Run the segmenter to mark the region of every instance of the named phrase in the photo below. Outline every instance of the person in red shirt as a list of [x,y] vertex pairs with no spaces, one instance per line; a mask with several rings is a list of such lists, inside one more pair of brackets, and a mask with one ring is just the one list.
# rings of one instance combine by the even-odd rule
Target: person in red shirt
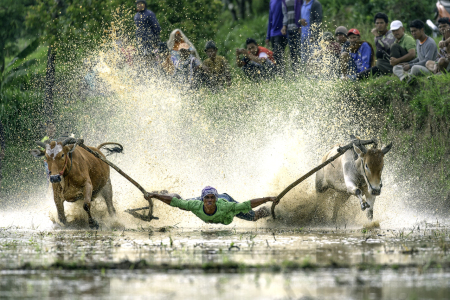
[[246,49],[236,49],[236,63],[238,67],[241,67],[245,75],[249,78],[253,80],[268,79],[273,78],[274,72],[275,61],[273,57],[273,52],[268,49],[258,45],[258,43],[253,38],[248,38],[246,41]]

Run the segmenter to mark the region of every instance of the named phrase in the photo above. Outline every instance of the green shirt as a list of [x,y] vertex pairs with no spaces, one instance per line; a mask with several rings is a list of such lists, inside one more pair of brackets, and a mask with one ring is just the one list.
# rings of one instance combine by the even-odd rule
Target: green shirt
[[410,36],[405,33],[401,39],[395,42],[397,43],[403,48],[407,51],[408,51],[411,49],[415,49],[416,47],[416,43],[414,39]]
[[216,201],[216,211],[213,215],[209,215],[204,212],[204,205],[203,201],[195,200],[191,200],[189,201],[180,199],[173,197],[170,206],[176,207],[190,211],[202,220],[207,223],[220,223],[226,225],[230,224],[233,220],[234,216],[240,213],[246,213],[251,211],[251,206],[250,201],[239,203],[229,202],[221,198]]

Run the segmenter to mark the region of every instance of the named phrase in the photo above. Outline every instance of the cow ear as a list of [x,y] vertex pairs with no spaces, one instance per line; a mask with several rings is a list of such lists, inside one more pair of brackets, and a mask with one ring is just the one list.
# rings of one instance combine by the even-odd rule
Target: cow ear
[[385,154],[390,151],[393,145],[392,141],[390,144],[381,149],[382,153]]
[[33,155],[33,156],[37,158],[41,157],[45,155],[45,152],[41,150],[37,149],[33,149],[28,152]]
[[354,151],[358,154],[359,158],[360,157],[364,154],[363,153],[357,146],[353,144]]

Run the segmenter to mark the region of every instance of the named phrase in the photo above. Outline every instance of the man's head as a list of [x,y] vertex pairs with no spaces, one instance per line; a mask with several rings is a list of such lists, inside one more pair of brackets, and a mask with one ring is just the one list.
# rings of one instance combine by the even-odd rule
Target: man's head
[[136,3],[137,11],[144,11],[147,5],[146,1],[144,0],[137,0]]
[[201,196],[204,203],[204,206],[208,208],[214,206],[218,198],[218,193],[216,189],[210,186],[205,186],[207,187],[203,188]]
[[409,24],[411,35],[412,35],[414,39],[422,40],[423,39],[425,35],[424,28],[425,27],[424,23],[420,20],[415,20],[409,23],[411,24]]
[[334,37],[332,33],[327,31],[328,32],[324,32],[323,35],[323,40],[327,42],[329,42],[334,41]]
[[336,28],[335,33],[335,37],[338,43],[339,42],[341,44],[345,43],[347,40],[347,34],[348,30],[344,26],[340,26]]
[[450,32],[450,19],[446,17],[442,18],[441,17],[438,21],[438,27],[440,32],[444,37],[447,33],[447,36]]
[[214,42],[214,41],[210,40],[212,41],[208,41],[205,46],[205,51],[207,55],[209,58],[214,60],[215,59],[217,54],[217,50],[218,50]]
[[350,29],[347,34],[349,40],[351,44],[353,44],[360,40],[360,34],[359,30],[355,29]]
[[400,40],[403,36],[405,31],[403,25],[401,21],[397,20],[396,20],[392,22],[390,26],[390,30],[391,30],[394,36],[397,40]]
[[381,13],[377,13],[374,17],[374,21],[375,25],[377,31],[383,33],[386,31],[387,31],[388,21],[388,17],[386,14],[379,12]]
[[246,47],[247,49],[251,54],[256,56],[258,52],[258,45],[255,39],[249,38],[246,41]]

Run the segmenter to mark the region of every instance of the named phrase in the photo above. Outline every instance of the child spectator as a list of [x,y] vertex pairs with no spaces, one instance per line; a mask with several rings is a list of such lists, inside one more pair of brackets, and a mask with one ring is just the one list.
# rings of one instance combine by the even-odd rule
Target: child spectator
[[203,75],[203,80],[210,89],[216,90],[220,87],[227,86],[231,86],[231,77],[227,60],[222,56],[217,55],[218,50],[214,42],[215,41],[208,41],[205,46],[205,51],[208,57],[203,63],[202,67]]

